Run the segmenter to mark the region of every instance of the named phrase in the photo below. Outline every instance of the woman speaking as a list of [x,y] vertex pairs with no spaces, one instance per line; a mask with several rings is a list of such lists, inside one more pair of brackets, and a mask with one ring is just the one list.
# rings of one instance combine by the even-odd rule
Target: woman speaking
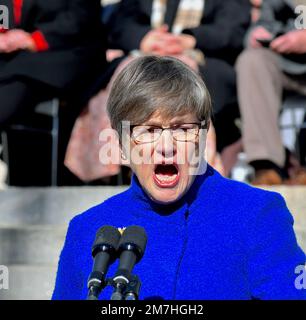
[[[87,299],[87,280],[93,265],[91,248],[97,230],[104,225],[111,225],[117,228],[123,228],[133,225],[143,226],[148,236],[146,251],[141,261],[135,267],[134,271],[142,282],[139,299],[302,299],[306,297],[306,290],[298,290],[296,268],[305,264],[305,255],[298,246],[292,226],[293,220],[282,197],[277,193],[265,191],[224,178],[206,163],[204,157],[205,139],[210,120],[211,108],[209,94],[201,78],[183,63],[174,58],[147,56],[132,61],[118,76],[113,85],[108,104],[108,110],[112,126],[118,133],[123,158],[130,163],[133,173],[132,183],[128,190],[109,199],[99,205],[72,219],[69,226],[64,247],[61,253],[53,299]],[[100,294],[100,299],[109,299],[111,293],[108,287]],[[109,268],[109,274],[114,275],[116,271],[116,263]]]

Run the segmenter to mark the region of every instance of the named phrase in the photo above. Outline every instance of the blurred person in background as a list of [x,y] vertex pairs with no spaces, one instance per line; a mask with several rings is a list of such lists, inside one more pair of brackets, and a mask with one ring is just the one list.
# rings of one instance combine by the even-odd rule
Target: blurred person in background
[[279,127],[279,115],[282,104],[283,89],[297,92],[306,95],[306,29],[296,29],[295,23],[297,16],[294,11],[297,5],[306,5],[306,0],[265,0],[262,4],[260,19],[251,28],[246,39],[247,48],[238,59],[237,64],[239,104],[242,118],[242,128],[244,149],[248,160],[255,170],[254,184],[280,184],[289,179],[288,183],[306,184],[306,171],[298,165],[292,170],[290,160],[292,156],[285,149],[282,143]]
[[[85,91],[96,73],[104,69],[106,63],[104,46],[106,41],[105,33],[102,27],[100,15],[101,9],[100,0],[55,0],[51,1],[37,0],[0,0],[0,5],[5,5],[9,10],[9,27],[0,29],[0,130],[17,119],[31,118],[34,107],[39,102],[56,97],[67,97],[74,101],[69,107],[69,117],[75,118],[74,113],[79,113],[77,102],[81,94]],[[68,131],[71,126],[68,119],[63,130]],[[65,141],[65,133],[61,137]]]
[[[89,104],[90,111],[77,121],[68,149],[66,157],[66,165],[74,172],[83,179],[92,179],[118,172],[118,166],[103,166],[97,161],[100,144],[93,141],[92,137],[98,137],[99,131],[110,126],[106,111],[106,103],[109,92],[116,75],[129,61],[140,55],[152,54],[162,56],[172,56],[181,60],[201,74],[212,96],[214,115],[213,119],[217,138],[217,151],[225,155],[225,160],[223,165],[219,158],[214,156],[216,147],[214,141],[214,133],[211,126],[208,141],[208,154],[211,158],[211,164],[227,176],[236,160],[236,155],[241,148],[240,132],[233,122],[238,115],[236,88],[236,75],[232,65],[243,46],[243,39],[250,20],[250,2],[246,0],[213,1],[189,0],[150,1],[132,0],[122,0],[110,22],[110,44],[112,48],[122,50],[128,57],[120,65],[107,90],[100,93]],[[91,133],[84,131],[85,126],[91,127]]]
[[[55,0],[51,2],[40,0],[29,1],[7,0],[0,0],[0,4],[8,6],[10,12],[9,29],[1,29],[0,40],[0,97],[1,101],[0,124],[7,122],[14,114],[33,106],[33,100],[39,99],[58,94],[58,92],[72,87],[73,83],[88,73],[98,61],[103,64],[103,57],[101,53],[102,39],[98,39],[94,32],[99,32],[100,25],[99,12],[99,0]],[[96,58],[99,51],[99,59]]]

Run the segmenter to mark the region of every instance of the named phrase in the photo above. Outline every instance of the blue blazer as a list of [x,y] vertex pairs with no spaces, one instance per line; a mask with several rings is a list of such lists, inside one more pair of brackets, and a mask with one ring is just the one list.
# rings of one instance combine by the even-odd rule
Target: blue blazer
[[[283,199],[279,194],[262,190],[224,178],[209,166],[204,175],[198,176],[187,195],[174,205],[159,205],[151,201],[144,192],[135,176],[128,190],[109,199],[99,205],[72,219],[69,226],[63,250],[60,257],[53,299],[86,299],[87,291],[87,280],[92,268],[91,248],[97,230],[104,225],[112,225],[116,227],[126,227],[130,225],[139,225],[146,229],[148,236],[147,248],[143,258],[134,268],[134,273],[140,277],[142,284],[139,299],[306,299],[306,289],[296,289],[295,285],[298,274],[294,274],[296,266],[305,264],[305,255],[298,245],[293,229],[293,219]],[[106,288],[99,298],[108,300],[112,292],[111,288]],[[114,276],[118,262],[110,267],[108,276]]]

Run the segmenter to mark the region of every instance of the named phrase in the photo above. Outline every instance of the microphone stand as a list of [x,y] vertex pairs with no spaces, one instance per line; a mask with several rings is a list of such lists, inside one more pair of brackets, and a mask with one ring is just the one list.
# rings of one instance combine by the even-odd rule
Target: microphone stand
[[[138,300],[141,283],[138,276],[136,275],[132,275],[132,274],[128,276],[123,276],[111,278],[107,280],[108,285],[111,285],[114,289],[113,293],[110,300]],[[115,281],[118,280],[119,278],[119,281]]]
[[125,300],[138,300],[141,283],[137,275],[131,275],[130,280],[126,288],[125,295]]
[[90,279],[88,282],[88,293],[86,301],[87,300],[98,300],[98,298],[101,292],[106,286],[106,282],[103,281],[103,275],[99,272],[95,271],[97,272],[92,272],[89,278]]

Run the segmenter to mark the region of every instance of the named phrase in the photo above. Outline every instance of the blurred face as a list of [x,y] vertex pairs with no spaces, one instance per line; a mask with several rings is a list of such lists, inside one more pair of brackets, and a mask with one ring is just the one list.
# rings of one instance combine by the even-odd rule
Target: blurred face
[[185,195],[194,181],[196,175],[202,172],[205,165],[204,154],[206,134],[206,130],[201,129],[201,123],[198,119],[195,114],[187,114],[169,119],[164,118],[160,113],[156,112],[149,120],[142,124],[132,125],[130,135],[123,145],[129,144],[129,150],[124,152],[129,159],[131,168],[136,175],[141,185],[150,198],[156,202],[166,204],[175,202]]

